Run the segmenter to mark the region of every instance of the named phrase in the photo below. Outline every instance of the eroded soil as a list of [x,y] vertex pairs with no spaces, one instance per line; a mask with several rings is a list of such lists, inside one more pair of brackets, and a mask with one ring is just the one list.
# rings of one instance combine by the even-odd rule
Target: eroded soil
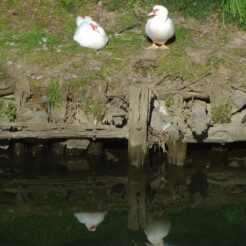
[[[231,24],[225,26],[221,23],[218,13],[213,13],[207,20],[202,22],[190,17],[183,16],[178,12],[171,12],[170,16],[175,24],[175,37],[169,44],[169,50],[147,50],[149,43],[143,31],[149,7],[136,4],[133,11],[128,9],[110,12],[103,2],[93,3],[86,2],[83,7],[71,12],[62,9],[58,2],[52,0],[41,3],[29,0],[22,4],[2,1],[0,22],[1,32],[0,44],[1,82],[0,92],[5,90],[10,84],[15,84],[15,97],[17,112],[16,116],[9,119],[20,121],[43,121],[75,123],[93,122],[97,119],[98,124],[110,124],[122,127],[127,122],[128,104],[128,84],[146,83],[151,89],[156,100],[163,102],[169,113],[169,122],[182,128],[192,127],[192,123],[186,124],[192,117],[192,109],[194,100],[206,103],[197,107],[205,112],[203,116],[207,124],[236,122],[241,124],[245,123],[246,73],[246,32]],[[90,15],[103,26],[109,37],[109,43],[104,49],[97,51],[82,48],[72,41],[72,36],[75,30],[75,21],[76,15]],[[58,90],[51,93],[52,83],[58,83]],[[2,108],[2,114],[7,114],[9,110]],[[243,97],[244,101],[237,105],[238,100]],[[233,99],[237,91],[240,95]]]

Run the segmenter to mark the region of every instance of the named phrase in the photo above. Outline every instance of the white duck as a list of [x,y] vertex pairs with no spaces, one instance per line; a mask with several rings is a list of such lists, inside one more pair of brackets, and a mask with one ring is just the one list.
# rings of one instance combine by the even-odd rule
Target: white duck
[[94,49],[100,49],[104,47],[108,42],[108,38],[104,30],[99,24],[92,20],[92,18],[88,16],[83,17],[79,16],[76,18],[76,22],[77,28],[74,34],[73,38],[80,46],[89,48]]
[[150,243],[146,243],[147,246],[165,246],[163,238],[167,236],[169,233],[171,227],[171,223],[167,220],[166,219],[162,220],[150,220],[144,232],[147,238]]
[[154,49],[158,48],[165,49],[169,49],[165,44],[168,40],[174,36],[174,26],[172,21],[168,16],[168,9],[163,6],[159,5],[155,5],[153,8],[152,12],[151,12],[147,15],[150,17],[147,22],[145,26],[145,32],[149,38],[153,41],[153,44],[148,48]]
[[77,218],[80,223],[85,224],[85,225],[88,230],[93,232],[96,231],[97,226],[103,221],[107,213],[108,212],[77,212],[79,213],[74,213],[74,216]]

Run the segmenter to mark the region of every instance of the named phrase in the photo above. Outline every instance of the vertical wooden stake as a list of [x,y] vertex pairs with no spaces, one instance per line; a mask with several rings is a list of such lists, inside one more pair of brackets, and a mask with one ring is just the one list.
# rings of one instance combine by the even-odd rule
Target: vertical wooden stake
[[129,116],[128,125],[129,129],[128,146],[128,150],[129,164],[136,166],[143,166],[147,160],[148,156],[147,136],[148,133],[147,128],[149,109],[149,88],[145,85],[135,85],[129,87]]
[[134,230],[144,229],[146,225],[147,221],[147,208],[146,185],[146,176],[145,167],[148,161],[148,148],[147,141],[148,131],[147,126],[148,122],[149,106],[150,101],[149,96],[149,88],[145,85],[137,85],[129,87],[129,119],[128,124],[129,128],[128,149],[128,159],[129,164],[128,183],[129,214],[128,215],[128,228]]

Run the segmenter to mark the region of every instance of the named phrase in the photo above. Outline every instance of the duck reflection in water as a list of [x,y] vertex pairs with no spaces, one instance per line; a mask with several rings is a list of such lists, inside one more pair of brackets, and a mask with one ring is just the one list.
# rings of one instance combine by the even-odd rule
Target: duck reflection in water
[[74,215],[80,223],[84,224],[88,230],[92,232],[96,231],[97,226],[103,221],[107,213],[108,212],[77,212],[79,213],[74,213]]
[[168,244],[164,244],[164,237],[165,237],[169,234],[171,226],[171,224],[169,220],[166,217],[162,216],[160,217],[151,217],[144,232],[149,242],[145,244],[148,246],[172,246]]

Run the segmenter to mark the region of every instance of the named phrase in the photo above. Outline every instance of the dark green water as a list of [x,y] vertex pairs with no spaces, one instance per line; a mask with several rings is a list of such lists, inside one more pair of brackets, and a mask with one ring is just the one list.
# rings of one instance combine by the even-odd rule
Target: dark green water
[[[128,167],[126,148],[115,148],[107,152],[113,155],[96,157],[88,156],[70,157],[66,156],[58,157],[53,155],[46,150],[34,156],[28,152],[20,157],[5,151],[0,151],[0,245],[104,245],[143,246],[148,240],[144,230],[153,222],[151,218],[161,221],[167,221],[171,222],[171,228],[165,239],[165,245],[228,245],[240,246],[246,245],[245,233],[246,223],[246,182],[244,178],[246,163],[245,148],[219,149],[215,147],[206,149],[189,149],[185,167],[172,167],[165,163],[165,159],[160,152],[151,152],[150,157],[150,165],[143,169]],[[108,212],[92,233],[74,217],[74,212],[100,212]]]

